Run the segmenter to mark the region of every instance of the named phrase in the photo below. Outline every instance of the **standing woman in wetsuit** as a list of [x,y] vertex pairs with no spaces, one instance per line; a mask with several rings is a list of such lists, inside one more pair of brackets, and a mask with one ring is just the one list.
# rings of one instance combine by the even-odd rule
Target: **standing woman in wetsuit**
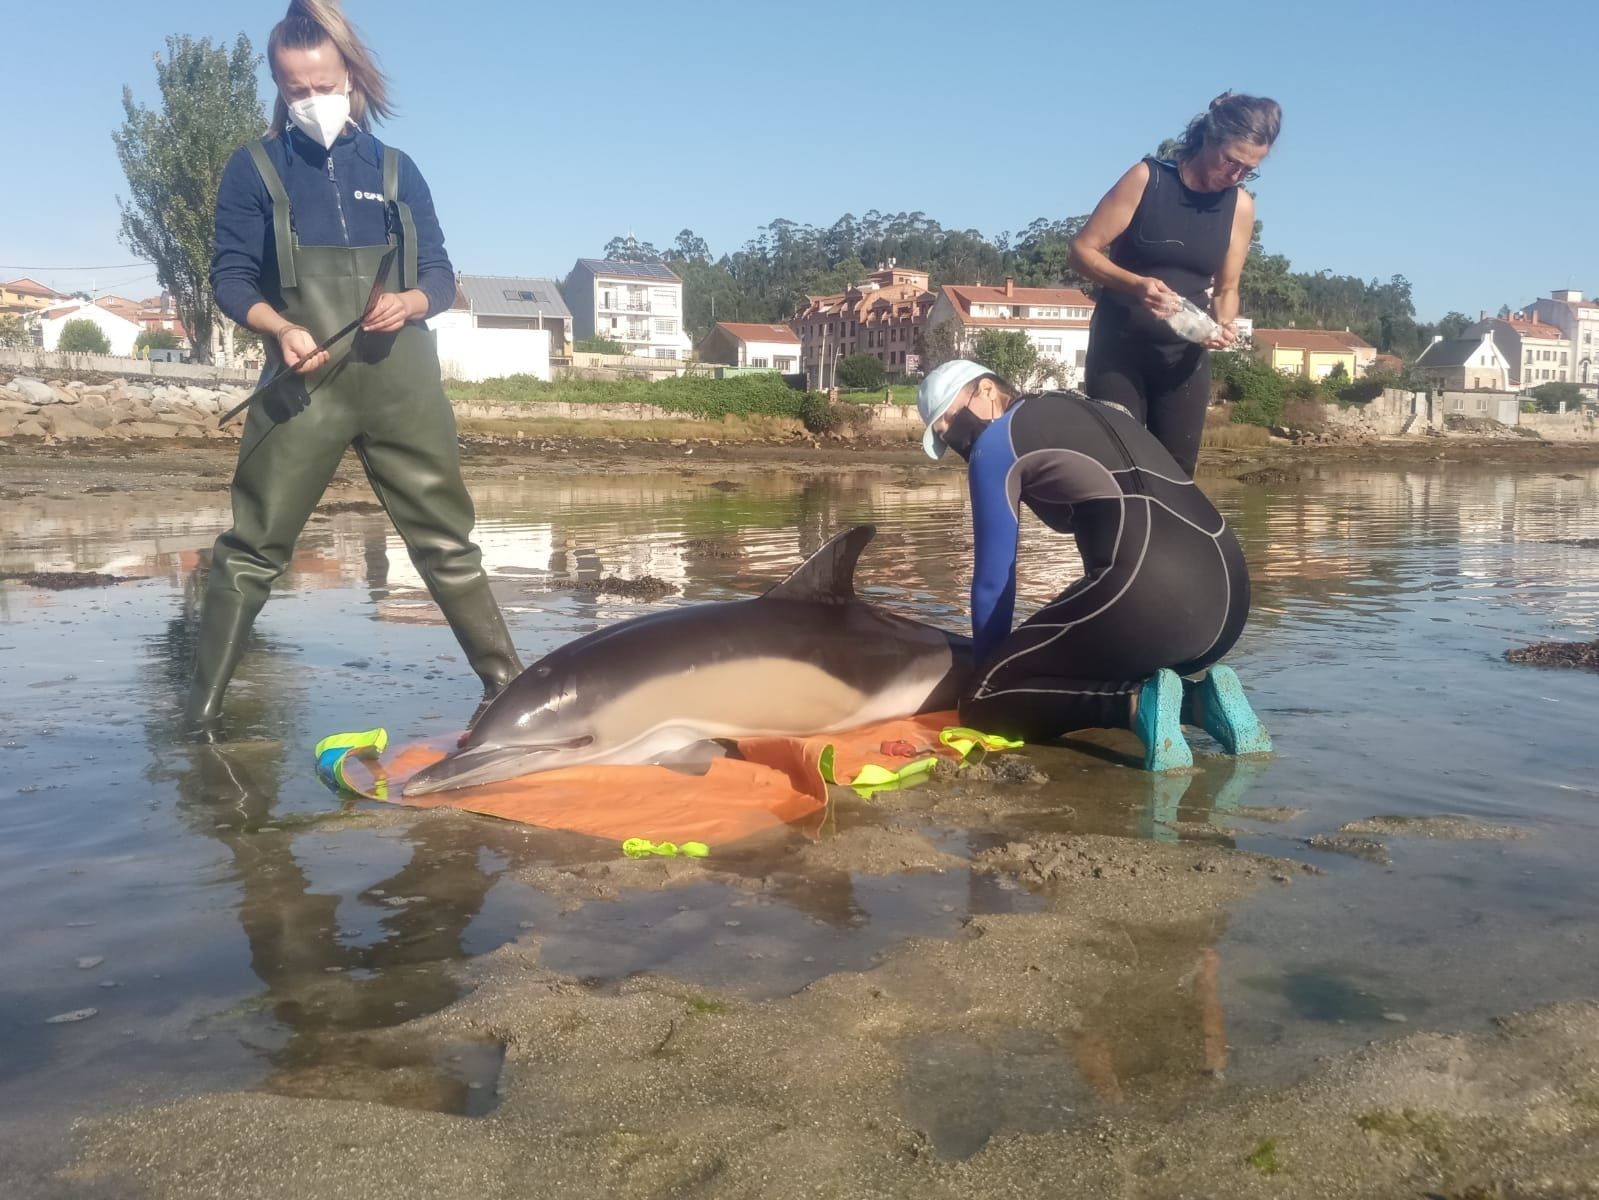
[[[1272,748],[1231,669],[1215,665],[1233,646],[1246,623],[1250,601],[1249,575],[1239,544],[1221,516],[1150,432],[1125,411],[1078,394],[1021,395],[981,364],[957,359],[932,370],[918,388],[918,407],[926,426],[924,448],[935,460],[950,448],[967,461],[973,525],[974,561],[971,593],[974,671],[959,706],[962,722],[994,733],[1040,742],[1083,728],[1131,728],[1143,742],[1145,769],[1163,771],[1192,765],[1192,755],[1180,727],[1185,718],[1210,732],[1229,754],[1265,753]],[[1020,509],[1025,505],[1051,530],[1072,536],[1083,563],[1084,577],[1013,630]]]
[[[371,483],[488,695],[519,674],[520,665],[471,538],[475,511],[462,479],[454,417],[442,387],[435,340],[421,321],[453,303],[456,284],[427,184],[409,157],[375,139],[370,121],[391,115],[386,81],[335,0],[294,0],[268,39],[269,64],[279,92],[270,131],[234,153],[220,180],[211,281],[220,310],[261,335],[271,370],[288,376],[251,405],[231,487],[233,526],[215,544],[202,608],[196,665],[184,716],[190,730],[208,734],[219,725],[223,694],[271,586],[288,565],[295,542],[349,446],[353,446]],[[314,352],[322,341],[357,317],[361,329],[329,351]],[[386,257],[391,265],[381,293],[368,304]]]
[[[1231,325],[1239,310],[1239,280],[1252,238],[1255,218],[1254,198],[1240,186],[1255,173],[1280,133],[1281,109],[1272,99],[1226,93],[1190,122],[1171,162],[1149,157],[1132,167],[1102,199],[1072,244],[1069,261],[1072,268],[1103,286],[1091,322],[1084,388],[1094,398],[1123,405],[1151,430],[1187,474],[1194,473],[1210,392],[1210,350],[1231,348],[1237,339]],[[1209,311],[1221,328],[1209,342],[1198,346],[1179,337],[1164,322],[1184,298]]]

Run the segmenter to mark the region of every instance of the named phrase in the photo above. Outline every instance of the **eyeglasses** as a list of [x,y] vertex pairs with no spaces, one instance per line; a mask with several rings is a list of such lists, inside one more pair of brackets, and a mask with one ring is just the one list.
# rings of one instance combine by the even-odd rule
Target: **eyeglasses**
[[1230,155],[1224,150],[1218,150],[1217,153],[1220,160],[1222,169],[1230,176],[1239,181],[1247,181],[1258,177],[1259,171],[1258,165],[1253,165],[1239,160]]

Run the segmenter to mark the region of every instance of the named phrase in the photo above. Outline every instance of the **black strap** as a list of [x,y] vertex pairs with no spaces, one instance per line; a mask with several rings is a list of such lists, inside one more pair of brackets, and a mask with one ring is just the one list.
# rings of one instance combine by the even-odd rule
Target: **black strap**
[[264,140],[260,139],[248,143],[247,148],[269,193],[273,209],[273,219],[280,287],[295,288],[297,281],[293,255],[292,209],[282,179],[270,159]]
[[383,185],[385,202],[394,209],[399,223],[402,248],[399,290],[415,289],[418,285],[418,254],[416,229],[410,206],[399,199],[398,175],[399,171],[399,152],[393,148],[385,145],[383,161]]

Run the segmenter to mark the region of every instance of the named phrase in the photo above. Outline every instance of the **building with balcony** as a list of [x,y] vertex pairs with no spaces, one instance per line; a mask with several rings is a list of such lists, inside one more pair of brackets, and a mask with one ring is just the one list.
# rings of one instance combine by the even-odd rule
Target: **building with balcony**
[[1014,278],[1007,278],[1002,286],[944,285],[929,317],[928,328],[938,328],[953,321],[957,348],[969,355],[979,334],[986,330],[1023,332],[1033,344],[1039,356],[1039,370],[1034,380],[1011,381],[1022,387],[1051,382],[1060,387],[1082,386],[1094,300],[1076,288],[1033,288],[1016,286]]
[[1509,382],[1512,387],[1531,388],[1547,382],[1566,382],[1572,379],[1571,342],[1559,327],[1518,314],[1503,318],[1485,318],[1467,329],[1463,336],[1491,335],[1509,365]]
[[1587,390],[1591,397],[1599,393],[1599,299],[1585,299],[1582,291],[1567,289],[1551,291],[1550,297],[1535,300],[1522,315],[1527,318],[1557,327],[1570,344],[1571,370],[1567,378]]
[[684,327],[683,281],[664,264],[622,262],[580,258],[566,280],[565,298],[572,317],[572,337],[578,342],[597,337],[621,343],[626,353],[636,357],[687,360],[693,347]]
[[839,294],[811,296],[789,323],[802,346],[802,364],[809,388],[825,389],[833,385],[837,361],[854,354],[872,354],[882,362],[886,377],[894,381],[920,372],[921,336],[936,298],[930,290],[927,271],[899,268],[891,261]]

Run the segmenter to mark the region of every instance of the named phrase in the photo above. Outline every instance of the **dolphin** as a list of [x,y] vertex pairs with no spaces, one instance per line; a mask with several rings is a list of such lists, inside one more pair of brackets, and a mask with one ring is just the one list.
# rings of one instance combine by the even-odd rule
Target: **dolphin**
[[876,529],[862,524],[837,535],[783,581],[756,599],[693,605],[622,621],[568,643],[527,668],[482,711],[454,753],[414,775],[402,788],[407,796],[483,784],[573,765],[671,762],[716,739],[832,732],[880,720],[954,707],[970,666],[970,639],[879,609],[855,596],[853,579],[857,561]]

